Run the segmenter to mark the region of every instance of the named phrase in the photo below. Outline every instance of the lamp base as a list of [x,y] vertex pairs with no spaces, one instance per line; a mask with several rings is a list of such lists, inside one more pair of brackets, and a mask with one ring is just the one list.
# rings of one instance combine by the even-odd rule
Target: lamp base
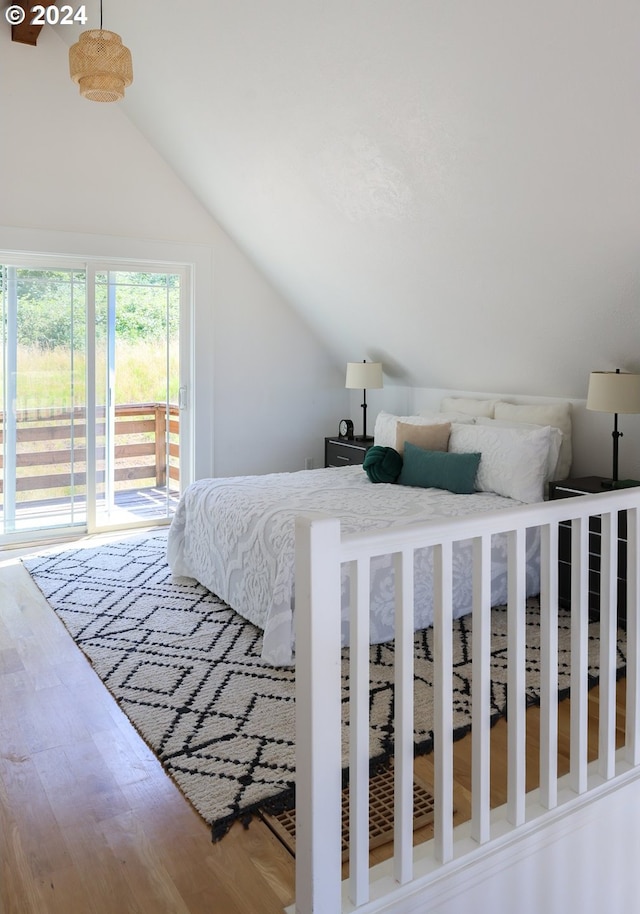
[[372,436],[362,435],[356,435],[353,440],[360,442],[373,442],[374,438]]

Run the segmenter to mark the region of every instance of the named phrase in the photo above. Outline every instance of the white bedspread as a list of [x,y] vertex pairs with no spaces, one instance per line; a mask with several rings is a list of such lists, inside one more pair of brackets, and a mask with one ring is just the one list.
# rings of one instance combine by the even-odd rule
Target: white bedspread
[[[194,578],[222,599],[244,617],[264,630],[262,658],[275,666],[292,662],[294,586],[294,522],[297,515],[318,511],[341,519],[343,532],[407,525],[451,516],[496,510],[514,505],[513,500],[488,493],[457,495],[441,490],[371,483],[361,467],[345,467],[258,476],[206,479],[195,482],[183,493],[169,532],[168,559],[173,574]],[[371,643],[385,642],[393,637],[393,571],[390,557],[382,557],[371,562]],[[433,623],[433,600],[431,576],[431,550],[417,550],[415,561],[415,628],[424,628]],[[454,549],[454,617],[471,611],[471,545],[460,543]],[[506,537],[495,537],[492,546],[492,605],[506,603]],[[539,593],[538,539],[534,530],[528,540],[527,594]],[[342,581],[343,619],[347,619],[349,587],[346,569]],[[348,644],[348,623],[343,621],[343,642]]]

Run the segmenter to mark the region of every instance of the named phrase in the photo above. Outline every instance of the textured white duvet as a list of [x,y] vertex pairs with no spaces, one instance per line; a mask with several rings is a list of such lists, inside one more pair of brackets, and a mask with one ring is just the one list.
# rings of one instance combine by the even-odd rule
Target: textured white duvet
[[[370,483],[362,467],[345,467],[258,476],[207,479],[199,480],[187,488],[180,501],[169,532],[168,559],[173,574],[194,578],[222,599],[244,617],[264,630],[262,658],[275,666],[292,663],[294,587],[294,522],[297,515],[318,511],[341,519],[343,532],[397,526],[509,507],[515,501],[488,492],[459,496],[443,490]],[[390,556],[372,561],[371,578],[371,642],[378,643],[393,638],[393,574]],[[415,552],[415,629],[427,627],[433,622],[431,550]],[[471,546],[459,543],[454,550],[454,617],[471,611]],[[492,605],[506,603],[506,537],[494,537],[492,552]],[[539,592],[538,538],[533,534],[528,542],[527,594]],[[342,587],[343,620],[348,612],[348,573],[344,569]],[[348,623],[343,622],[343,641],[348,644]]]

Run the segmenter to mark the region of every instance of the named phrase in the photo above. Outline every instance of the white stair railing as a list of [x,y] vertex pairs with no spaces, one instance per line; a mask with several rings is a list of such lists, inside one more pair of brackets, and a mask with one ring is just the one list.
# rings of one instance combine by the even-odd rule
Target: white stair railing
[[[296,718],[297,722],[296,853],[296,911],[300,914],[336,914],[340,912],[389,910],[392,901],[427,891],[435,879],[455,878],[457,869],[494,844],[502,849],[535,822],[536,826],[560,808],[640,764],[640,703],[638,698],[640,642],[638,616],[640,571],[639,534],[640,489],[630,489],[513,508],[416,527],[341,536],[338,520],[298,518],[296,529]],[[369,767],[369,567],[372,556],[393,555],[395,572],[395,796],[393,862],[369,869],[368,838]],[[413,574],[415,550],[426,546],[434,549],[434,839],[413,849]],[[453,827],[452,636],[453,546],[455,542],[472,540],[473,565],[472,772],[471,822],[466,826]],[[490,810],[490,740],[491,536],[506,533],[508,538],[508,778],[506,807]],[[532,800],[525,788],[525,539],[528,528],[540,529],[541,577],[540,785]],[[571,687],[570,768],[568,778],[557,778],[558,660],[558,522],[569,520],[572,526]],[[588,644],[588,525],[590,516],[601,516],[600,699],[598,762],[593,766],[587,760]],[[342,885],[341,860],[341,564],[350,563],[351,597],[349,784],[350,788],[350,877]],[[627,644],[625,749],[615,752],[618,511],[627,511]]]

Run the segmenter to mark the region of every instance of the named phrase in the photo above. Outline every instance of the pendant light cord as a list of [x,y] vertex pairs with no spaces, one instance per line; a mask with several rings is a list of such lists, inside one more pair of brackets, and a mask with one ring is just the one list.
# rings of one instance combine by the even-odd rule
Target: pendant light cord
[[102,32],[103,28],[103,13],[102,0],[100,0],[100,29]]

